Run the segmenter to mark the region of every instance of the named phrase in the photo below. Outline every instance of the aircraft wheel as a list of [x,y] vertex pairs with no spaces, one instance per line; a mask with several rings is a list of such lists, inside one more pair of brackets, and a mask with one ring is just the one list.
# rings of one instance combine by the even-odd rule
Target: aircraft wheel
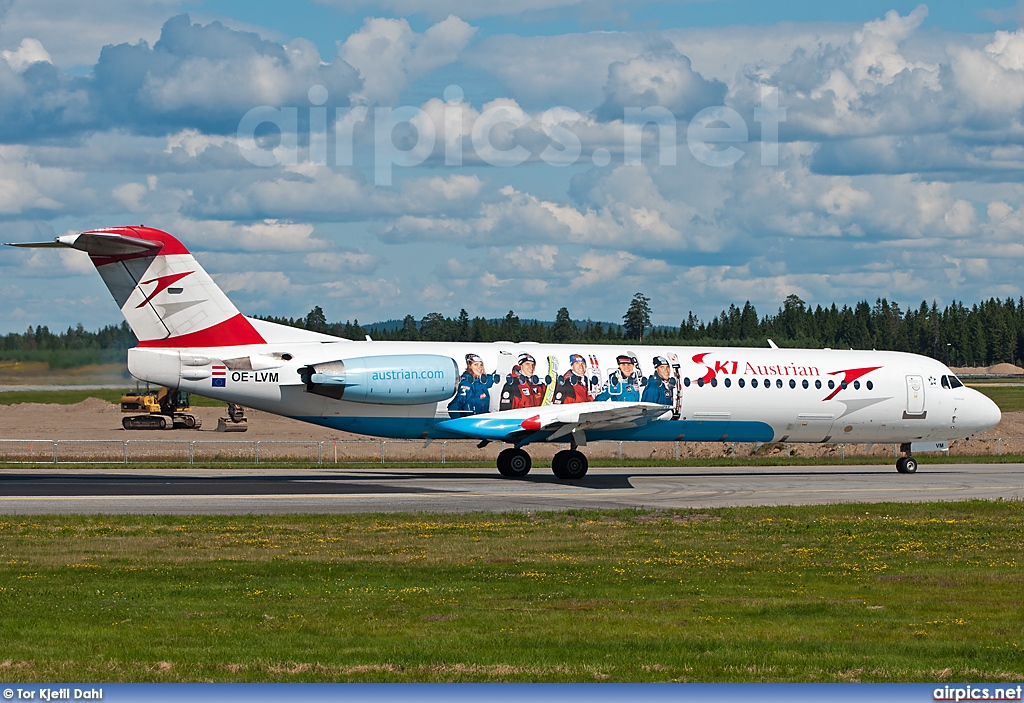
[[912,474],[917,472],[918,466],[916,459],[912,457],[903,457],[903,473],[908,474]]
[[563,450],[556,453],[552,459],[552,472],[557,478],[564,479],[568,478],[565,474],[565,465],[566,457],[569,452],[568,450]]
[[530,456],[525,450],[517,448],[508,448],[500,452],[497,458],[497,468],[502,475],[511,478],[518,478],[526,476],[529,472],[532,466],[532,461]]
[[577,450],[569,450],[559,453],[565,455],[560,463],[561,473],[555,475],[560,478],[570,480],[578,480],[583,478],[587,473],[589,466],[588,461],[585,455]]

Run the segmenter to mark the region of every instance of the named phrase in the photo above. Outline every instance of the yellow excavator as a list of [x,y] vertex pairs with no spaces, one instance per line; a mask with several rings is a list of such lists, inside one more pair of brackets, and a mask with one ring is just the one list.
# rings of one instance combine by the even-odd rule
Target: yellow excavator
[[124,394],[121,399],[121,412],[126,413],[142,413],[123,418],[122,424],[125,430],[151,429],[197,429],[201,427],[201,420],[190,413],[189,396],[187,392],[162,387],[156,390],[137,391]]

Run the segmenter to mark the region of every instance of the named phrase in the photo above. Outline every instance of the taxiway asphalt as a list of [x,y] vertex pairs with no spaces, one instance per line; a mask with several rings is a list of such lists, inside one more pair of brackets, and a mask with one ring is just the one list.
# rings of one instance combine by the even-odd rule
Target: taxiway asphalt
[[447,512],[564,510],[574,508],[702,508],[735,506],[897,502],[980,499],[1024,499],[1024,464],[923,464],[916,475],[901,475],[891,466],[850,466],[593,468],[581,482],[560,481],[540,466],[522,480],[503,479],[493,468],[363,469],[167,469],[123,470],[71,468],[0,471],[0,514],[254,514],[422,511]]

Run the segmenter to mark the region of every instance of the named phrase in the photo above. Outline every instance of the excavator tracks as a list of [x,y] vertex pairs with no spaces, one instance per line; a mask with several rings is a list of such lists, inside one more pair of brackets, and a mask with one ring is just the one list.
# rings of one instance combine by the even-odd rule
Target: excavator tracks
[[173,416],[157,414],[128,416],[122,419],[122,427],[127,430],[153,430],[176,429],[199,429],[202,425],[201,420],[193,415],[185,414],[177,414]]

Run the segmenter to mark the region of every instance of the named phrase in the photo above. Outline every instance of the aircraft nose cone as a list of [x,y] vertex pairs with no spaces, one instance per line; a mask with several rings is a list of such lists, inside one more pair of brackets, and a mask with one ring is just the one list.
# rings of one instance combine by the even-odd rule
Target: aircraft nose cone
[[982,396],[983,403],[979,415],[984,431],[993,428],[999,424],[1001,420],[1001,412],[997,404],[986,396]]
[[1001,412],[997,404],[985,395],[977,391],[973,391],[973,401],[970,405],[970,417],[968,422],[975,433],[981,433],[991,429],[998,425],[1001,420]]

